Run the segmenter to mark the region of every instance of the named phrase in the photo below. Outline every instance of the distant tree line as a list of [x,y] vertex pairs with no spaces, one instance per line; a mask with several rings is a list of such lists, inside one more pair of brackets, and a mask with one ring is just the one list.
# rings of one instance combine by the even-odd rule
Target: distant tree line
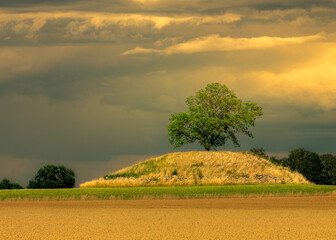
[[291,151],[290,152],[288,157],[278,158],[274,156],[268,156],[263,148],[253,148],[249,151],[253,154],[267,159],[273,163],[280,166],[288,167],[290,170],[299,172],[304,176],[310,181],[316,184],[336,185],[336,155],[328,153],[323,154],[319,154],[315,152],[312,152],[303,148],[299,148]]
[[20,185],[16,183],[11,182],[9,179],[5,178],[0,182],[0,189],[22,189],[24,188]]
[[[75,175],[74,171],[63,166],[47,165],[39,169],[33,180],[30,180],[27,188],[34,189],[39,189],[60,188],[73,188],[75,184]],[[10,182],[6,177],[0,183],[0,189],[21,189],[23,188],[20,184]]]

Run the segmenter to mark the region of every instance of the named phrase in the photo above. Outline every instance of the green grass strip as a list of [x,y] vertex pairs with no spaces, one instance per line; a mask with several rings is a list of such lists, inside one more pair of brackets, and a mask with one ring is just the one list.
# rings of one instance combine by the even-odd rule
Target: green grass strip
[[36,190],[32,189],[12,190],[0,190],[0,200],[38,200],[76,200],[95,199],[99,200],[110,199],[120,199],[124,200],[131,199],[179,199],[202,198],[240,197],[253,196],[261,196],[274,195],[278,196],[297,195],[327,195],[336,192],[336,186],[324,185],[224,185],[220,186],[216,185],[214,186],[173,186],[151,187],[124,187],[102,188],[84,188],[62,189],[42,189]]

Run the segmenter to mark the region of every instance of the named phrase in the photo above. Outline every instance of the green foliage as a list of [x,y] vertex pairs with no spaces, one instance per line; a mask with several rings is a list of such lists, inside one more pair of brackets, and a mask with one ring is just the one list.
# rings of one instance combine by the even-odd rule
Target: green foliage
[[132,166],[127,169],[127,172],[132,173],[136,173],[140,175],[143,175],[156,172],[157,171],[161,168],[164,167],[165,157],[162,157],[162,158],[156,161],[157,160],[149,160],[136,165]]
[[75,175],[73,170],[69,169],[68,169],[63,166],[45,165],[47,166],[45,166],[39,170],[35,176],[34,180],[30,180],[28,185],[27,188],[35,189],[62,188],[73,188],[75,183]]
[[323,170],[324,184],[329,184],[336,185],[336,156],[331,154],[323,154],[319,156],[321,160],[323,165]]
[[115,179],[120,177],[123,178],[131,178],[131,177],[135,178],[139,178],[141,175],[142,174],[132,173],[122,173],[120,174],[112,174],[106,175],[105,174],[104,179],[108,180],[109,179]]
[[135,165],[130,167],[123,173],[108,174],[104,176],[105,181],[106,180],[111,179],[115,179],[120,177],[125,178],[129,178],[133,177],[134,178],[138,178],[142,176],[142,175],[146,175],[152,173],[154,173],[163,167],[164,167],[164,163],[166,158],[164,155],[162,158],[157,161],[151,160],[143,162],[140,164]]
[[204,163],[202,162],[198,163],[195,163],[190,166],[192,167],[203,167],[204,165]]
[[19,184],[10,182],[11,181],[5,178],[0,182],[0,189],[22,189],[24,188],[20,185]]
[[197,168],[196,172],[198,177],[200,178],[198,179],[202,179],[203,178],[203,174],[201,170],[202,169]]
[[198,179],[200,180],[204,177],[202,172],[201,169],[199,169],[198,167],[192,170],[192,174],[194,182],[194,184],[197,184]]
[[251,148],[249,152],[256,156],[267,159],[268,160],[272,163],[278,166],[282,165],[282,162],[286,159],[284,158],[278,159],[277,157],[273,156],[268,156],[265,149],[261,147],[262,148]]
[[241,133],[253,138],[253,134],[249,131],[249,127],[254,125],[255,120],[262,115],[262,108],[255,103],[251,102],[244,102],[236,97],[236,95],[225,86],[218,83],[207,84],[206,88],[198,91],[195,96],[187,97],[186,104],[190,110],[171,115],[170,122],[168,127],[169,137],[169,142],[176,148],[189,143],[198,142],[208,151],[212,148],[224,145],[229,139],[233,142],[235,146],[240,146],[236,134]]
[[177,176],[178,175],[177,170],[178,169],[174,169],[174,170],[171,175],[176,175]]
[[274,156],[270,156],[272,157],[269,157],[269,161],[278,166],[282,165],[282,162],[285,161],[286,158],[283,158],[279,159]]
[[304,176],[310,181],[315,182],[313,183],[319,184],[323,183],[323,166],[318,154],[314,152],[311,152],[302,148],[299,148],[294,150],[290,152],[290,154],[288,158],[284,160],[283,165],[289,167],[292,171],[296,171],[300,173]]
[[253,155],[258,156],[262,158],[268,159],[269,158],[266,153],[265,148],[264,150],[261,146],[261,148],[251,148],[250,151]]
[[309,180],[317,184],[321,184],[336,185],[336,156],[332,154],[324,154],[318,155],[318,154],[302,148],[298,148],[290,152],[289,158],[283,158],[279,159],[273,156],[268,159],[273,163],[282,166],[289,167],[292,171],[296,171],[300,173]]

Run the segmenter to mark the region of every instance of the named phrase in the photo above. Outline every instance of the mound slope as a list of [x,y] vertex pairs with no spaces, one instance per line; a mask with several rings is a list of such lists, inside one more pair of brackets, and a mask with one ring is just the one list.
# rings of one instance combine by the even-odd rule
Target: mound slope
[[246,152],[231,152],[225,151],[213,152],[193,151],[191,152],[179,152],[171,153],[147,160],[104,176],[104,177],[81,184],[80,187],[138,186],[189,185],[216,185],[239,184],[309,184],[310,182],[297,172],[292,172],[287,168],[275,165],[267,160]]

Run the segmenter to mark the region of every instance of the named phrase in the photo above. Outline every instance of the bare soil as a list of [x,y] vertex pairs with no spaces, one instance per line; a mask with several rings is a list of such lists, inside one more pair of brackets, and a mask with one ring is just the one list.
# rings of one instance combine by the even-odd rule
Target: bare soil
[[259,197],[188,200],[118,200],[102,201],[92,200],[82,201],[0,202],[0,239],[87,239],[221,239],[309,239],[336,239],[336,196],[311,196],[307,197]]

